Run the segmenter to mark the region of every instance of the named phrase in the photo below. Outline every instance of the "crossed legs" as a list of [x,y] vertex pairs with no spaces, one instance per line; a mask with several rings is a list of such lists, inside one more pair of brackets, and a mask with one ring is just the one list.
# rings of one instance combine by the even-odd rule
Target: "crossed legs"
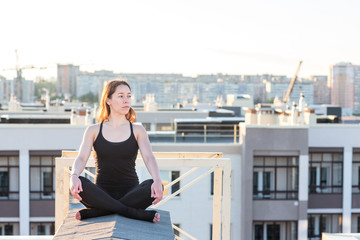
[[134,188],[120,199],[116,200],[98,186],[93,183],[89,180],[83,177],[79,177],[82,184],[83,191],[79,193],[82,199],[81,203],[88,208],[80,210],[75,217],[78,219],[86,219],[86,218],[102,216],[110,214],[117,213],[127,217],[142,220],[153,222],[159,222],[160,215],[155,211],[148,211],[144,209],[151,205],[154,198],[151,198],[151,185],[153,181],[150,179],[143,182]]

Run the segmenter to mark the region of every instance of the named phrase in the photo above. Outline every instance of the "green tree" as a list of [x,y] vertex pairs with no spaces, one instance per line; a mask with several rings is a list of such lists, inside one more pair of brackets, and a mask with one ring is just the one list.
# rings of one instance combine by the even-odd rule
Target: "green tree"
[[40,80],[35,82],[34,85],[34,89],[35,93],[34,93],[36,101],[41,99],[41,95],[45,93],[43,89],[44,88],[48,90],[51,99],[55,99],[57,98],[56,91],[56,82],[52,81],[48,81],[44,79],[40,79]]
[[254,100],[254,104],[257,104],[262,102],[261,98],[257,98]]
[[88,102],[86,103],[92,104],[98,101],[98,96],[96,95],[91,92],[88,93],[80,97],[79,100],[83,102]]
[[274,98],[272,97],[271,99],[267,100],[266,104],[267,103],[274,103]]

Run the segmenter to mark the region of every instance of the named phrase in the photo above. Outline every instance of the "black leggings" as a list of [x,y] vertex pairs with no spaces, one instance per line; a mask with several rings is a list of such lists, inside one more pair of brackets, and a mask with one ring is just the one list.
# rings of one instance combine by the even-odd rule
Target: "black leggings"
[[82,199],[81,203],[88,208],[80,210],[81,219],[86,219],[86,218],[102,216],[116,213],[130,218],[152,222],[157,211],[146,211],[145,209],[152,204],[155,199],[151,197],[151,186],[153,182],[153,179],[146,180],[131,190],[119,199],[115,199],[97,185],[92,182],[88,179],[81,176],[79,178],[82,184],[83,191],[79,193]]

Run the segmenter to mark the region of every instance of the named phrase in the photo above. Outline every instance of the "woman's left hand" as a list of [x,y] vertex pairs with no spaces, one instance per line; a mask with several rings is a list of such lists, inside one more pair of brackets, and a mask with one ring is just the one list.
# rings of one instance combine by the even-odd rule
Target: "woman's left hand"
[[163,186],[161,181],[159,180],[155,180],[151,186],[151,197],[156,199],[151,203],[153,204],[157,204],[162,199],[163,195]]

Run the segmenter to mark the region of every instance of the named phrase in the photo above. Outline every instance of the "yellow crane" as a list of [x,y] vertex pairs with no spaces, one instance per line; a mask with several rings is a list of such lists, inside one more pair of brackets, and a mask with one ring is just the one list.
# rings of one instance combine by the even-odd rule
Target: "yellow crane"
[[290,96],[296,81],[302,64],[302,61],[300,61],[298,65],[297,69],[294,76],[291,81],[288,89],[282,100],[285,105],[289,99]]
[[17,74],[14,84],[14,92],[12,93],[18,100],[20,103],[23,99],[22,98],[22,70],[27,69],[45,69],[48,67],[37,67],[33,65],[28,65],[20,67],[19,60],[18,52],[16,48],[15,52],[16,56],[16,67],[14,68],[3,69],[3,71],[10,70],[16,70]]

